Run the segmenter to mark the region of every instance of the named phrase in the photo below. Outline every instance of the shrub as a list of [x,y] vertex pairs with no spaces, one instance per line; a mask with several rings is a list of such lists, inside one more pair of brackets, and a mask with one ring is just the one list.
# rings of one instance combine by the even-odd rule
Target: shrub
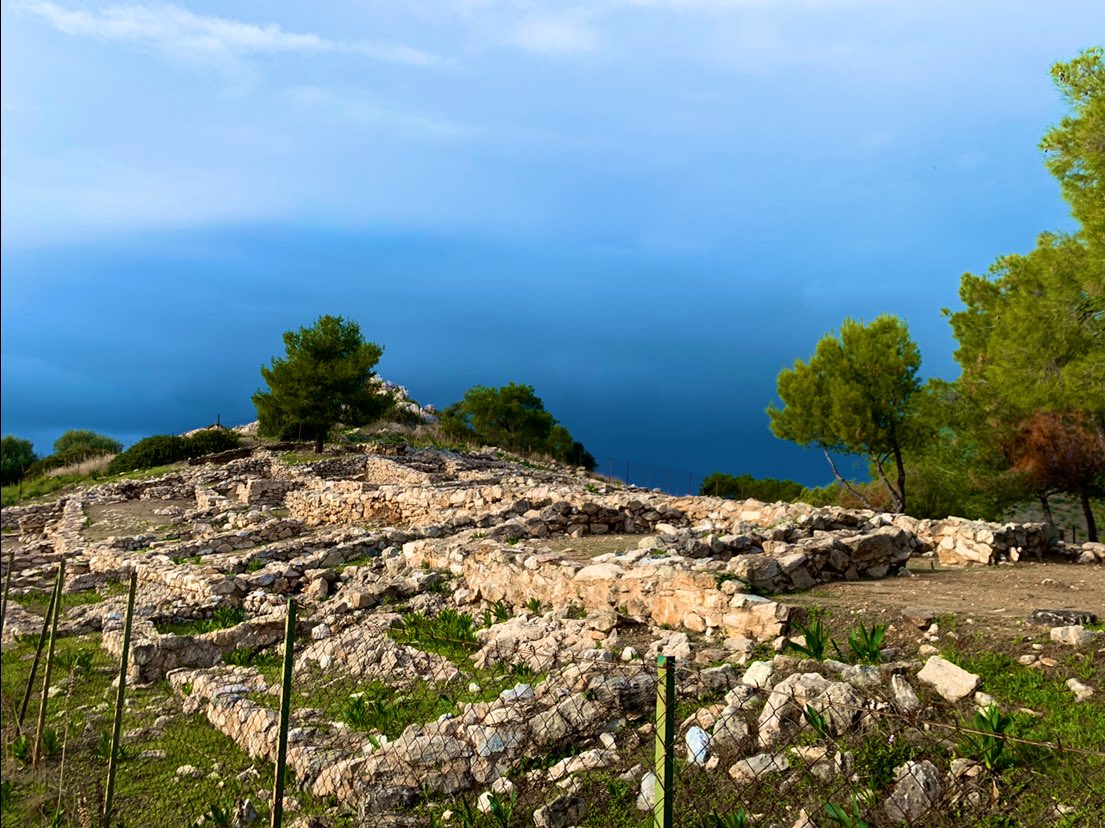
[[223,428],[212,428],[198,432],[186,438],[189,448],[189,457],[196,457],[231,450],[240,446],[240,438],[236,433]]
[[109,465],[107,470],[109,474],[113,474],[171,464],[186,459],[189,455],[189,444],[185,438],[172,435],[157,435],[144,438],[116,456]]
[[106,471],[111,474],[166,465],[191,458],[233,449],[239,446],[241,440],[236,433],[223,429],[213,428],[204,430],[190,436],[158,435],[144,438],[113,458]]
[[0,479],[4,484],[14,483],[23,477],[26,469],[37,460],[31,441],[8,435],[3,437],[0,453],[1,462]]

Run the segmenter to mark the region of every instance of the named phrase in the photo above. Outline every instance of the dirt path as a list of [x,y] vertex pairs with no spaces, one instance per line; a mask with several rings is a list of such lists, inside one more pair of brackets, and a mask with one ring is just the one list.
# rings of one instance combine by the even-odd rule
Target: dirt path
[[905,608],[927,609],[936,615],[954,614],[960,626],[973,624],[1001,638],[1021,638],[1032,610],[1040,608],[1087,610],[1105,620],[1105,567],[1054,563],[1023,563],[1012,566],[954,568],[931,565],[925,558],[910,562],[909,575],[875,581],[842,582],[820,586],[803,594],[776,596],[777,600],[795,606],[825,608],[834,616],[870,616],[870,621],[901,624]]

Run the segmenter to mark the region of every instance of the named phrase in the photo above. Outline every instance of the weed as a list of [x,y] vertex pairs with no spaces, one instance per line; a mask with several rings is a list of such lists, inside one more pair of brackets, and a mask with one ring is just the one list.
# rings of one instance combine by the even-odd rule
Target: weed
[[747,812],[742,807],[735,812],[722,815],[717,813],[717,811],[713,811],[708,815],[699,819],[695,824],[695,828],[748,828],[749,824]]
[[587,609],[570,602],[565,612],[568,619],[581,620],[587,618]]
[[787,643],[787,648],[798,652],[811,659],[822,660],[825,655],[826,647],[831,640],[820,618],[816,618],[809,624],[802,627],[802,633],[804,640],[804,645],[789,639]]
[[968,754],[979,760],[989,771],[994,771],[997,767],[1004,750],[1006,733],[1013,721],[1011,717],[1001,713],[997,705],[991,704],[985,708],[976,712],[973,721],[973,727],[982,733],[966,734],[966,745]]
[[51,728],[45,728],[42,733],[42,748],[44,756],[52,756],[58,753],[60,748],[60,740],[57,731]]
[[191,828],[230,828],[234,823],[233,812],[233,808],[225,808],[215,803],[200,817],[191,824]]
[[489,798],[488,806],[490,815],[493,822],[498,828],[509,828],[511,820],[518,797],[517,790],[513,790],[508,800],[493,792]]
[[823,715],[815,709],[812,705],[807,703],[803,712],[805,720],[819,737],[823,739],[827,738],[828,734],[828,730],[826,721]]
[[854,795],[853,795],[851,812],[833,803],[825,803],[826,814],[832,822],[845,828],[869,828],[869,824],[862,818],[862,811]]
[[917,750],[904,739],[898,739],[896,733],[874,732],[863,739],[854,751],[856,768],[862,768],[873,787],[884,788],[894,781],[894,769],[909,760],[916,758]]
[[243,608],[220,606],[215,609],[210,618],[195,620],[175,620],[171,622],[155,623],[155,627],[160,634],[172,633],[178,635],[196,635],[236,626],[247,620],[248,616]]
[[0,812],[6,812],[14,799],[14,783],[10,780],[3,780],[0,784]]
[[246,566],[246,572],[252,573],[263,569],[268,563],[264,558],[258,557],[254,557],[249,560]]
[[21,734],[13,740],[11,747],[11,751],[14,758],[24,765],[30,764],[31,760],[32,746],[30,741],[26,734]]
[[525,609],[535,615],[541,615],[543,608],[543,604],[538,598],[529,598],[524,605]]
[[858,628],[849,633],[848,644],[856,660],[862,663],[879,663],[881,659],[881,651],[886,631],[886,624],[874,624],[869,628],[861,623]]

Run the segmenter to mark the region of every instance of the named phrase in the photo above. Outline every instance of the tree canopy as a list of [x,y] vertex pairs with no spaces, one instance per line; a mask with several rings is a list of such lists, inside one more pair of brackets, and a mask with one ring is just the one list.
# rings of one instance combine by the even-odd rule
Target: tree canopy
[[330,429],[339,422],[351,426],[365,425],[391,408],[392,398],[371,382],[375,367],[383,353],[382,346],[364,340],[358,323],[338,316],[323,315],[313,325],[283,333],[286,356],[272,358],[270,366],[260,368],[269,390],[256,392],[252,398],[257,410],[261,435],[290,439],[309,439],[315,441],[315,450],[320,453]]
[[81,455],[88,457],[106,454],[114,454],[123,450],[120,442],[110,437],[85,429],[74,429],[65,432],[54,442],[54,453],[58,455],[70,456]]
[[532,386],[512,382],[499,388],[473,386],[467,390],[462,400],[448,407],[442,414],[442,424],[447,433],[457,437],[465,437],[513,451],[548,454],[560,461],[593,469],[596,464],[594,458],[546,409]]
[[7,434],[0,442],[0,478],[4,485],[17,482],[22,478],[25,470],[37,460],[31,441]]
[[[837,479],[850,486],[839,473],[830,453],[858,454],[867,457],[891,496],[896,512],[906,509],[906,479],[902,452],[908,440],[912,398],[921,386],[917,376],[921,357],[904,321],[885,314],[866,325],[855,320],[845,319],[838,335],[826,334],[818,343],[808,363],[798,359],[792,369],[784,369],[778,376],[777,389],[784,408],[768,407],[773,434],[803,446],[821,447]],[[887,464],[893,460],[895,481],[888,478]]]
[[1105,488],[1105,375],[1105,140],[1105,50],[1096,47],[1052,68],[1052,77],[1071,109],[1067,116],[1047,133],[1041,144],[1048,169],[1055,175],[1081,229],[1073,234],[1043,233],[1029,254],[999,256],[985,275],[963,274],[959,296],[965,308],[954,313],[945,310],[959,346],[954,355],[963,372],[956,383],[955,435],[973,445],[991,461],[991,479],[1000,487],[1018,489],[1022,496],[1034,493],[1049,516],[1048,496],[1062,492],[1078,496],[1091,540],[1097,535],[1089,497]]
[[700,486],[699,494],[739,500],[754,499],[770,503],[780,501],[792,502],[800,499],[806,490],[803,485],[794,481],[769,478],[756,478],[748,474],[733,476],[725,473],[715,472],[705,478]]
[[[1055,64],[1050,71],[1053,79],[1071,111],[1055,126],[1047,132],[1040,145],[1045,154],[1047,167],[1059,181],[1064,198],[1069,202],[1074,216],[1080,223],[1088,243],[1095,248],[1099,263],[1105,259],[1105,135],[1105,48],[1097,46],[1085,50],[1076,58],[1068,62]],[[1098,294],[1105,292],[1105,281],[1098,283]]]

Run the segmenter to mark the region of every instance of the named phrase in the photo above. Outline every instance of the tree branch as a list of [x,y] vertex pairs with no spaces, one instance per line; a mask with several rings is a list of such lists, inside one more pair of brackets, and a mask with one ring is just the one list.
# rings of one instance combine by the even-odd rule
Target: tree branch
[[872,508],[870,503],[865,496],[853,487],[839,472],[827,448],[822,444],[823,451],[836,478],[844,487],[861,501],[866,508]]

